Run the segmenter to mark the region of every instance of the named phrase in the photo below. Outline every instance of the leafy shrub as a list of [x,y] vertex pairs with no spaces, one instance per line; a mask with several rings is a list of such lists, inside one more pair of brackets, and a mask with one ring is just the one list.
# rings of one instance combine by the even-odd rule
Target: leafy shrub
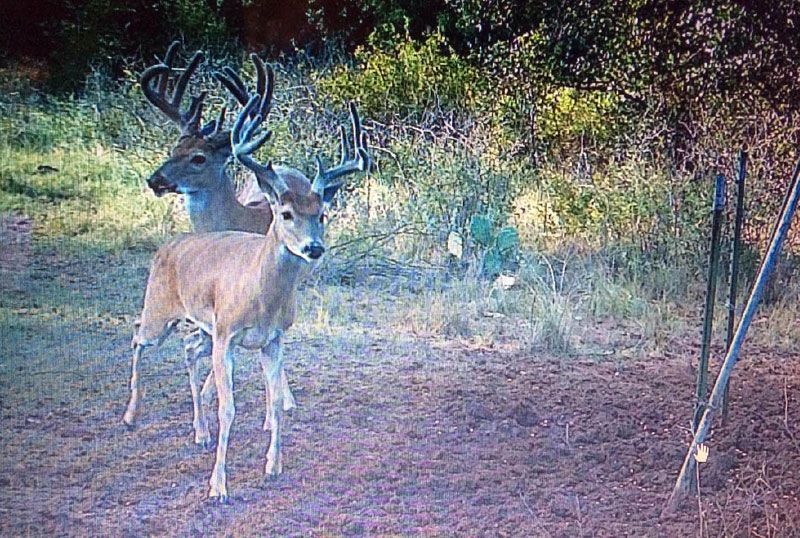
[[479,70],[457,57],[440,34],[433,34],[421,43],[404,38],[381,45],[374,36],[369,44],[358,48],[354,55],[354,66],[340,65],[319,80],[318,89],[340,102],[355,98],[366,114],[375,119],[386,120],[397,117],[416,121],[426,112],[442,110],[451,111],[464,111],[475,110],[486,83]]

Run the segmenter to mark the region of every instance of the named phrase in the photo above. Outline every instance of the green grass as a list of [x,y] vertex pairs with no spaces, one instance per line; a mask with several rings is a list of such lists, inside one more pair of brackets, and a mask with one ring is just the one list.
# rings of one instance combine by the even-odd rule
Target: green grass
[[[587,332],[597,321],[631,322],[644,339],[659,343],[665,328],[702,304],[706,214],[701,182],[683,193],[681,218],[675,220],[670,200],[680,186],[646,150],[624,149],[590,174],[567,157],[533,166],[530,161],[503,150],[494,125],[469,116],[458,118],[460,130],[444,128],[437,117],[427,114],[415,125],[398,122],[382,125],[364,117],[374,162],[370,176],[353,175],[330,223],[328,241],[337,247],[327,265],[328,280],[361,278],[371,273],[406,282],[411,293],[398,299],[407,306],[399,321],[409,323],[417,333],[490,342],[512,326],[527,349],[567,354],[579,353]],[[166,158],[178,133],[145,102],[133,78],[113,83],[94,76],[81,98],[60,98],[13,92],[0,106],[0,211],[30,215],[36,247],[79,258],[88,254],[109,255],[133,249],[153,250],[167,239],[190,228],[178,196],[154,197],[143,180]],[[329,162],[339,159],[337,128],[346,121],[344,88],[324,83],[331,71],[303,63],[292,67],[277,66],[276,102],[268,124],[275,134],[258,156],[312,172],[313,155],[320,154]],[[516,285],[506,291],[480,276],[481,250],[469,242],[469,221],[474,214],[490,215],[497,224],[515,226],[522,242]],[[320,300],[313,322],[321,332],[338,330],[349,312],[336,297]],[[467,239],[466,259],[455,272],[442,270],[455,264],[445,248],[448,231],[459,230]],[[204,71],[201,82],[210,89],[208,117],[223,103]],[[780,320],[786,308],[778,307],[771,319]],[[330,85],[337,94],[320,94]]]

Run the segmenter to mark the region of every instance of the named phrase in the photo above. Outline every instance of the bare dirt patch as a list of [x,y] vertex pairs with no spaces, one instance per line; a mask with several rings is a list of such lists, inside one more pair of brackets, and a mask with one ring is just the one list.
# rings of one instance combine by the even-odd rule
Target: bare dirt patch
[[[689,439],[693,379],[686,367],[687,354],[695,354],[693,339],[676,334],[659,353],[637,359],[609,356],[552,357],[518,348],[511,326],[492,344],[411,334],[391,298],[368,288],[337,289],[348,305],[349,319],[327,328],[312,325],[313,311],[306,302],[304,320],[288,334],[287,369],[300,406],[289,416],[284,432],[285,472],[276,482],[263,479],[268,435],[260,429],[264,414],[262,387],[255,357],[240,352],[235,372],[236,415],[228,459],[232,504],[223,507],[205,500],[214,454],[192,444],[190,396],[176,338],[144,360],[145,397],[140,427],[130,432],[120,424],[128,393],[130,323],[138,313],[148,257],[140,256],[124,260],[62,261],[45,297],[67,297],[83,306],[73,313],[67,305],[23,313],[8,332],[0,376],[0,422],[3,428],[3,463],[0,473],[0,535],[348,536],[697,536],[701,524],[694,498],[674,517],[658,517],[673,484]],[[798,355],[791,350],[749,347],[734,376],[732,412],[727,427],[717,425],[710,440],[711,462],[700,469],[704,531],[711,536],[800,536],[800,417]],[[625,327],[609,324],[598,332],[625,340],[632,336]]]
[[0,213],[0,293],[5,294],[14,292],[19,290],[20,282],[24,277],[32,258],[32,244],[31,240],[32,220],[29,216],[14,213]]

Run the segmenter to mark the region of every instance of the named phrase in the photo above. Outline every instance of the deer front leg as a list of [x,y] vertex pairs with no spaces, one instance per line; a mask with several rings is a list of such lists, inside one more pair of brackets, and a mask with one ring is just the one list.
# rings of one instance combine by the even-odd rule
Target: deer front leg
[[198,329],[184,338],[184,363],[188,372],[193,405],[193,426],[195,434],[195,443],[206,449],[210,446],[211,442],[205,411],[205,407],[201,404],[199,384],[199,368],[202,357],[210,355],[211,347],[211,338],[203,331]]
[[276,336],[270,341],[268,345],[261,349],[260,358],[268,388],[268,407],[271,435],[270,445],[266,457],[265,473],[271,477],[277,477],[282,471],[282,457],[280,439],[280,422],[282,409],[284,405],[284,394],[281,382],[283,369],[282,362],[281,332],[277,332]]
[[[288,379],[284,369],[281,366],[281,389],[283,393],[283,411],[289,411],[296,406],[296,401],[292,393],[288,383]],[[214,375],[214,370],[212,368],[205,380],[200,394],[201,404],[205,410],[211,404]],[[266,405],[265,418],[263,425],[264,432],[270,429],[270,390],[268,382],[263,360],[262,361],[262,368],[264,376],[265,401]],[[186,345],[187,354],[191,350],[192,352],[205,354],[206,353],[210,354],[210,345],[206,346],[196,344],[196,339],[192,339],[191,344]],[[198,356],[195,360],[199,360],[202,356]]]
[[235,408],[233,396],[233,352],[230,335],[215,335],[213,341],[212,362],[216,384],[218,400],[219,431],[215,463],[210,480],[210,489],[209,494],[210,498],[218,497],[221,503],[225,503],[229,500],[226,485],[226,457],[230,431],[235,413]]

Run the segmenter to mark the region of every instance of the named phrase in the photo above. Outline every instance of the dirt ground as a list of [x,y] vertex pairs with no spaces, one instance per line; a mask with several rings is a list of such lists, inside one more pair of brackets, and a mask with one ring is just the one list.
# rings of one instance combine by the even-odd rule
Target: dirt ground
[[[136,252],[121,258],[99,257],[65,258],[44,252],[32,257],[27,243],[21,256],[0,255],[0,303],[10,314],[0,320],[0,413],[2,456],[0,471],[0,534],[4,536],[204,536],[699,536],[737,536],[800,536],[800,356],[794,351],[748,345],[735,374],[731,415],[727,427],[715,422],[709,462],[700,469],[702,523],[696,496],[689,499],[675,516],[659,517],[686,451],[694,380],[686,366],[687,356],[697,356],[696,335],[667,335],[663,349],[641,357],[624,357],[609,343],[631,337],[632,328],[612,323],[596,326],[598,353],[558,358],[518,347],[512,325],[491,342],[423,334],[393,309],[394,296],[368,286],[308,290],[299,324],[288,333],[287,371],[299,405],[287,418],[284,437],[284,474],[272,482],[263,477],[268,435],[260,429],[264,417],[263,390],[255,356],[239,352],[235,372],[236,413],[228,458],[231,504],[219,505],[205,499],[214,453],[193,445],[190,396],[177,337],[144,360],[145,395],[140,425],[131,432],[120,423],[128,395],[131,325],[140,308],[149,254]],[[335,294],[347,315],[320,329],[319,313],[308,305]]]

